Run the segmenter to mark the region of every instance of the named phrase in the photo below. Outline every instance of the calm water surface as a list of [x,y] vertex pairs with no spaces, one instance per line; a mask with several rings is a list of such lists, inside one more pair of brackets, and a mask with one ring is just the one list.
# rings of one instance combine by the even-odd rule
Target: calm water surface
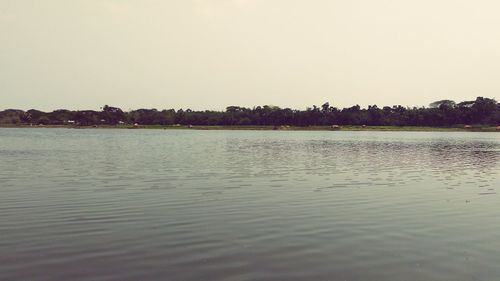
[[500,161],[500,133],[340,132],[132,130],[0,129],[0,280],[212,280],[216,281],[277,280],[448,280],[452,281],[500,280]]

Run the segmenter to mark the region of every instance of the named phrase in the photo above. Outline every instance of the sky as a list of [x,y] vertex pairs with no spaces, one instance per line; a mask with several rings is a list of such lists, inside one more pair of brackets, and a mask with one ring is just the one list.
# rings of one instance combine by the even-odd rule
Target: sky
[[106,104],[124,109],[153,108],[181,108],[221,110],[230,105],[250,107],[264,104],[301,109],[326,102],[337,107],[379,105],[425,106],[436,100],[451,99],[457,101],[472,100],[479,96],[500,99],[500,1],[492,0],[199,0],[0,0],[0,109],[98,109]]

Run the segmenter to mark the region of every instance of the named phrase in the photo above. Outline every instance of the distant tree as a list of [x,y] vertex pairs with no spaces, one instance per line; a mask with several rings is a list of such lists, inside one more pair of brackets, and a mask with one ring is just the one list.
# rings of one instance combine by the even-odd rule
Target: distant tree
[[443,100],[436,101],[430,104],[430,108],[439,108],[443,107],[443,106],[448,108],[452,108],[456,106],[456,103],[452,100],[445,100],[447,99]]
[[324,103],[321,107],[322,108],[321,110],[323,114],[327,114],[328,113],[330,109],[330,105],[329,102]]
[[121,121],[125,121],[126,117],[124,113],[120,108],[108,106],[109,105],[105,105],[102,109],[101,118],[101,120],[105,120],[103,122],[107,124],[114,125],[118,124]]
[[473,121],[476,123],[489,124],[493,121],[495,113],[498,109],[497,103],[496,100],[488,98],[478,97],[477,98],[471,108],[473,113]]

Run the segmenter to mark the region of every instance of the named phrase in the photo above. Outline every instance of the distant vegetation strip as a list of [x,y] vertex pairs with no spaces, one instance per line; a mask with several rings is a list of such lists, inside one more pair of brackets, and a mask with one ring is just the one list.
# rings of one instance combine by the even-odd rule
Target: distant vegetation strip
[[113,125],[109,125],[105,124],[88,126],[62,125],[42,125],[20,124],[0,124],[0,127],[7,128],[52,128],[87,129],[153,129],[176,130],[183,130],[187,129],[194,130],[241,130],[262,131],[269,130],[292,131],[333,131],[337,130],[348,131],[386,131],[427,132],[462,132],[466,131],[477,132],[500,132],[500,128],[496,126],[482,126],[484,125],[468,126],[438,127],[404,126],[355,126],[351,125],[335,128],[331,126],[276,126],[228,125],[168,125],[135,125],[131,124]]
[[473,101],[467,101],[456,103],[450,100],[443,100],[431,103],[428,107],[404,107],[399,105],[379,107],[375,104],[362,109],[359,105],[341,109],[332,106],[327,102],[320,106],[313,105],[305,110],[297,110],[266,105],[249,108],[234,106],[227,107],[225,111],[195,111],[188,109],[175,110],[139,109],[126,112],[119,108],[106,105],[100,111],[86,110],[79,110],[75,111],[62,109],[49,112],[44,112],[33,109],[27,111],[12,109],[0,111],[0,126],[30,126],[34,125],[87,127],[92,126],[107,127],[162,127],[181,128],[192,127],[200,129],[228,128],[241,129],[288,129],[292,130],[310,127],[309,129],[341,129],[342,125],[346,129],[354,130],[377,126],[379,130],[393,130],[390,126],[407,127],[399,129],[412,130],[411,127],[450,127],[470,129],[486,128],[491,131],[500,124],[500,106],[495,99],[478,97]]

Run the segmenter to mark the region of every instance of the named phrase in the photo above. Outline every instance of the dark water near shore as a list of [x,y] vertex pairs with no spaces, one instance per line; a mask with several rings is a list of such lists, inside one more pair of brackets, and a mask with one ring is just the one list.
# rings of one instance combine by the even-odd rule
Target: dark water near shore
[[330,132],[131,130],[0,129],[0,280],[251,280],[448,280],[453,281],[496,280],[500,278],[500,189],[500,133]]

